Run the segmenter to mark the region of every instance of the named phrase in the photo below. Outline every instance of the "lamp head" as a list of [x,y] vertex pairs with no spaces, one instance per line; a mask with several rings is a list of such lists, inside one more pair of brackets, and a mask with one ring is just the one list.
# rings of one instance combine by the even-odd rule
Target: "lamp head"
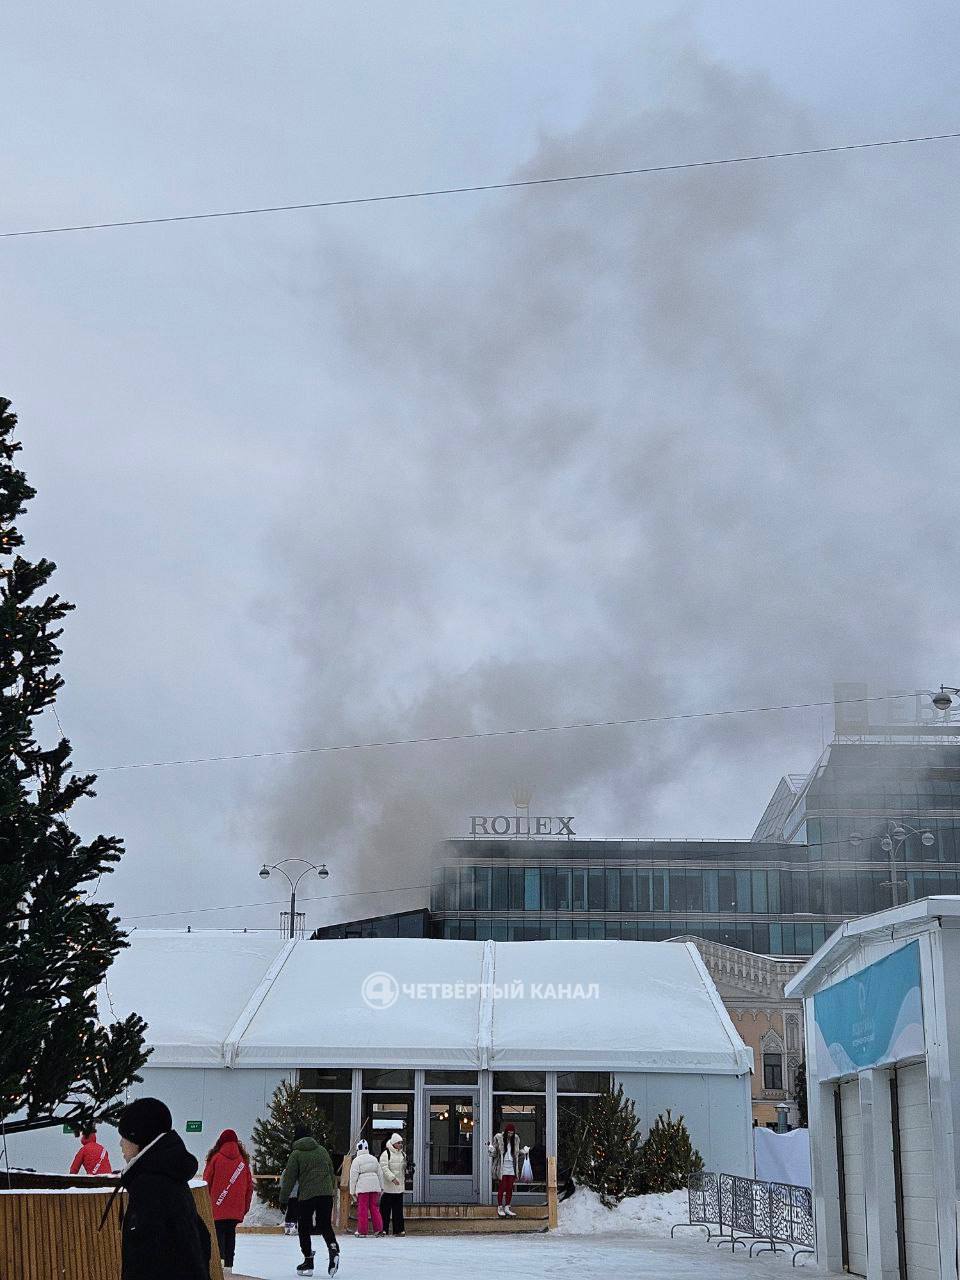
[[940,711],[946,711],[950,709],[952,705],[952,699],[951,695],[941,688],[940,692],[932,696],[932,703],[935,708]]
[[321,866],[317,870],[318,878],[325,879],[329,876],[329,872],[325,864],[321,864]]
[[851,845],[855,847],[862,845],[864,837],[861,833],[856,831],[849,834],[848,840]]
[[892,834],[895,839],[900,840],[904,839],[906,835],[906,831],[904,827],[898,824],[892,828]]
[[881,840],[881,849],[887,853],[891,852],[893,845],[893,841],[889,835],[885,835]]
[[926,847],[931,847],[935,842],[936,837],[932,831],[924,831],[921,835],[921,843]]
[[267,879],[270,875],[270,871],[268,867],[264,864],[261,868],[258,874],[261,879]]

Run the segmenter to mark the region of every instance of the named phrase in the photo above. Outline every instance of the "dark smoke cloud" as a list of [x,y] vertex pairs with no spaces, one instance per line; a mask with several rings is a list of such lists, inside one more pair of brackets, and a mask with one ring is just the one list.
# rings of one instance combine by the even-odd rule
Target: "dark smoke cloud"
[[[958,542],[946,509],[959,469],[948,439],[960,390],[955,357],[960,299],[957,258],[949,249],[960,212],[952,144],[755,165],[516,193],[479,206],[437,241],[435,255],[402,268],[387,243],[378,254],[346,237],[318,258],[297,299],[312,310],[327,359],[359,371],[347,407],[318,415],[316,473],[273,541],[289,565],[271,599],[301,664],[295,721],[302,741],[367,740],[738,706],[829,697],[833,679],[869,679],[878,689],[919,687],[957,670],[956,610],[950,590]],[[582,835],[748,835],[782,771],[809,767],[821,743],[818,716],[774,715],[625,730],[611,729],[305,758],[258,795],[268,847],[327,854],[337,864],[339,892],[424,883],[427,852],[438,839],[464,832],[467,814],[509,811],[512,786],[531,785],[535,811],[577,813]],[[658,101],[645,108],[614,94],[572,133],[544,138],[520,177],[832,142],[825,121],[792,105],[766,80],[737,74],[688,49],[672,54]],[[395,908],[416,895],[339,902],[339,916]]]

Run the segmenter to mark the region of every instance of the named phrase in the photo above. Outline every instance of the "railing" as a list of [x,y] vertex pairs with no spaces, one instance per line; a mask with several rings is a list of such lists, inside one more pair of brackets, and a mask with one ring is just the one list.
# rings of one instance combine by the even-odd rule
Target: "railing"
[[729,1244],[733,1252],[738,1245],[749,1246],[748,1253],[786,1252],[785,1245],[793,1249],[793,1266],[801,1254],[815,1254],[815,1235],[812,1196],[809,1188],[796,1185],[768,1182],[731,1175],[703,1172],[690,1175],[688,1179],[688,1223],[678,1223],[671,1230],[671,1238],[678,1227],[701,1227],[707,1231],[707,1240],[717,1237],[717,1245]]

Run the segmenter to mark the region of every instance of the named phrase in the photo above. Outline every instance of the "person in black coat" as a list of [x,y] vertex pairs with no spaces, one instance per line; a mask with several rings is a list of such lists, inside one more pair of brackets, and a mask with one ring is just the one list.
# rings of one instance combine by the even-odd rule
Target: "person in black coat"
[[127,1105],[117,1121],[126,1166],[120,1175],[120,1185],[128,1194],[122,1221],[122,1280],[209,1280],[210,1234],[197,1211],[188,1181],[197,1174],[198,1162],[173,1130],[171,1113],[162,1101],[143,1097]]

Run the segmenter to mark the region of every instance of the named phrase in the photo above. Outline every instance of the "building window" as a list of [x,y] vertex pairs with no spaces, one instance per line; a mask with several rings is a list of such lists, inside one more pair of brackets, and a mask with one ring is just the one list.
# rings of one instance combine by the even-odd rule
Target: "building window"
[[785,1026],[786,1048],[789,1050],[797,1050],[800,1046],[799,1023],[799,1017],[795,1014],[788,1014],[785,1019]]
[[610,1077],[609,1073],[577,1072],[566,1072],[557,1074],[557,1147],[558,1171],[569,1171],[574,1165],[583,1148],[590,1111],[598,1094],[610,1088]]
[[299,1073],[299,1082],[305,1093],[319,1106],[325,1118],[331,1157],[337,1170],[350,1145],[352,1070],[348,1068],[335,1070],[315,1069],[302,1069]]
[[787,1067],[788,1085],[789,1092],[795,1097],[797,1092],[797,1083],[800,1066],[799,1058],[791,1057],[788,1061]]
[[299,1082],[304,1091],[341,1091],[350,1092],[352,1087],[352,1068],[342,1069],[302,1069],[299,1074]]
[[574,1071],[557,1073],[557,1094],[597,1095],[610,1088],[610,1073],[600,1072]]
[[379,1157],[392,1133],[397,1132],[403,1137],[407,1156],[406,1189],[412,1189],[414,1140],[413,1121],[414,1103],[413,1072],[408,1070],[366,1069],[362,1072],[361,1117],[361,1133],[368,1140],[371,1154]]
[[492,910],[497,911],[504,911],[509,909],[509,876],[507,867],[494,867],[492,871]]
[[577,912],[586,910],[586,869],[576,868],[572,870],[572,910]]
[[558,911],[571,911],[572,892],[571,870],[559,868],[556,873],[556,905]]
[[544,1072],[528,1071],[511,1071],[494,1073],[493,1086],[494,1092],[504,1091],[519,1092],[541,1092],[545,1090],[546,1078]]
[[520,1184],[520,1189],[541,1191],[545,1188],[547,1159],[546,1146],[546,1073],[534,1072],[496,1072],[493,1078],[493,1132],[501,1132],[505,1123],[513,1123],[521,1147],[528,1146],[533,1176],[533,1184]]
[[414,1084],[414,1071],[405,1069],[393,1069],[375,1068],[373,1069],[364,1069],[362,1073],[362,1085],[365,1090],[396,1089],[412,1089]]
[[540,911],[541,904],[540,881],[540,872],[538,868],[525,868],[524,873],[524,911]]
[[590,868],[588,875],[588,905],[590,911],[604,911],[604,874],[602,869],[596,868]]
[[764,1053],[763,1058],[763,1068],[764,1090],[783,1090],[783,1075],[782,1056],[778,1054]]

